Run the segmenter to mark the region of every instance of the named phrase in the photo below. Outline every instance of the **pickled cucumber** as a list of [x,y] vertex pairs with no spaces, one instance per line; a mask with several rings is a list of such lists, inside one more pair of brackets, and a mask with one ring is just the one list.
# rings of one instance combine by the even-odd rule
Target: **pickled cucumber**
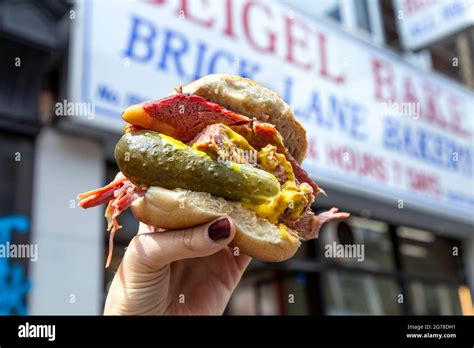
[[250,166],[231,162],[220,162],[213,159],[204,152],[192,148],[172,138],[157,132],[141,130],[124,134],[116,145],[115,152],[115,157],[120,170],[134,183],[138,185],[155,186],[171,189],[179,188],[208,193],[231,200],[261,204],[269,201],[280,192],[280,185],[277,179],[270,173]]

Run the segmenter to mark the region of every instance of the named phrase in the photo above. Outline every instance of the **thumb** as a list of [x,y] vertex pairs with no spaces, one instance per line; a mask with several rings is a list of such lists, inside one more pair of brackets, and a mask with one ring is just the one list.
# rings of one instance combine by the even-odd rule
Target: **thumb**
[[130,251],[138,257],[141,263],[145,263],[152,268],[157,268],[162,267],[172,262],[182,259],[209,256],[226,247],[232,240],[235,234],[235,226],[229,217],[222,217],[206,224],[190,228],[179,230],[172,230],[164,232],[138,234],[132,241],[127,253]]

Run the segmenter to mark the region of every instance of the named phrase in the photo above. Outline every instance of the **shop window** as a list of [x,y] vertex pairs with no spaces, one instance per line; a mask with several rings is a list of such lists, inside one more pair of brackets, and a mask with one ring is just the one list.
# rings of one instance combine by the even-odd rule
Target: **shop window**
[[385,43],[392,48],[398,51],[402,51],[401,42],[398,33],[397,25],[398,15],[394,9],[392,0],[380,0],[380,9],[381,7],[383,29],[385,37]]
[[255,280],[254,276],[248,274],[243,277],[238,286],[235,290],[227,306],[226,310],[224,314],[229,315],[257,315],[258,311],[257,306],[257,301],[258,301],[256,288],[255,285]]
[[285,277],[283,281],[283,300],[284,311],[285,315],[306,315],[310,314],[309,312],[308,299],[308,274],[301,272],[297,272],[299,273],[292,274]]
[[292,259],[299,260],[305,260],[308,258],[310,251],[310,243],[306,242],[302,242],[300,246],[295,254],[292,258]]
[[340,221],[337,225],[336,229],[337,233],[337,237],[340,243],[341,244],[345,246],[354,244],[354,234],[351,227],[348,223],[344,221]]
[[[438,41],[426,48],[430,61],[430,65],[433,69],[446,76],[460,82],[474,90],[474,28],[471,27],[461,32],[439,41]],[[398,32],[397,23],[400,19],[400,14],[396,12],[392,0],[381,0],[380,5],[382,16],[382,21],[386,44],[392,48],[400,52],[403,50]],[[422,52],[420,59],[422,62],[422,66],[426,65],[426,58]],[[409,59],[416,64],[417,58]],[[357,11],[363,13],[362,8]],[[365,0],[360,3],[368,3]]]
[[372,32],[371,23],[369,13],[368,0],[358,0],[360,1],[355,1],[355,14],[357,25],[359,28],[369,33]]
[[454,281],[462,280],[462,261],[461,248],[458,242],[437,236],[430,232],[422,230],[404,227],[398,227],[397,232],[400,242],[400,254],[404,272],[410,275],[428,277]]
[[341,0],[327,0],[323,1],[305,0],[285,0],[284,3],[304,13],[317,18],[324,17],[330,18],[338,22],[341,22],[342,15],[341,14]]
[[428,49],[431,55],[433,69],[459,82],[464,84],[474,90],[474,28],[470,28],[434,44],[429,47]]
[[360,268],[364,268],[370,270],[389,271],[394,269],[392,245],[388,231],[388,225],[382,222],[354,217],[352,217],[346,221],[336,221],[324,226],[318,242],[320,250],[320,254],[323,261],[338,265],[350,266]]
[[[265,263],[254,262],[233,295],[227,314],[304,315],[324,314],[329,315],[390,315],[413,314],[417,315],[432,314],[453,315],[469,313],[471,306],[471,296],[464,280],[462,258],[459,241],[443,238],[430,232],[406,227],[391,226],[384,222],[354,216],[344,221],[337,221],[326,224],[321,232],[318,240],[305,243],[307,250],[300,253],[297,259],[292,259],[280,264],[274,264],[272,272]],[[337,245],[346,246],[357,245],[364,245],[363,261],[356,260],[360,255],[325,255],[325,247]]]
[[278,279],[277,273],[269,270],[256,269],[252,269],[247,271],[234,292],[226,309],[225,314],[230,315],[281,315],[281,308],[280,283]]
[[[253,268],[246,273],[233,294],[225,313],[229,315],[306,315],[310,314],[308,283],[313,274],[309,274],[302,272],[280,271],[273,271]],[[311,293],[312,297],[316,293]]]
[[411,301],[413,304],[413,314],[420,315],[461,315],[462,312],[458,294],[458,288],[454,286],[450,286],[442,284],[428,284],[416,281],[414,281],[409,283],[409,292]]
[[278,295],[278,283],[274,282],[265,282],[258,285],[259,300],[258,313],[260,315],[281,315],[280,308],[280,303],[281,299]]
[[329,271],[322,277],[324,286],[326,314],[331,315],[393,315],[402,313],[402,308],[398,296],[400,292],[396,282],[392,278],[362,274],[345,272]]

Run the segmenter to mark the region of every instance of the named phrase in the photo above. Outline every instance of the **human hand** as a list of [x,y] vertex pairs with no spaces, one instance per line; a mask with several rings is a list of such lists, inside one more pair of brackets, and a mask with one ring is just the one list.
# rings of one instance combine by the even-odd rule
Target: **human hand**
[[207,224],[183,230],[163,231],[140,223],[139,234],[133,238],[128,247],[111,285],[105,304],[104,314],[109,315],[219,315],[223,313],[232,293],[252,258],[242,254],[235,256],[233,250],[228,247],[235,234],[235,226],[229,218],[220,218]]

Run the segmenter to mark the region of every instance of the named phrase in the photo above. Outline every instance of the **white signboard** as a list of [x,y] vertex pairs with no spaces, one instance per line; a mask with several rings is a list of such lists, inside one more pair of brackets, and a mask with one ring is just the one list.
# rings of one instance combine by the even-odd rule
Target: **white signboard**
[[393,0],[396,11],[397,24],[399,33],[404,47],[408,49],[418,49],[430,44],[470,26],[474,25],[474,0]]
[[121,111],[127,106],[144,100],[163,97],[174,88],[209,73],[227,73],[248,76],[274,89],[292,106],[307,129],[310,147],[304,166],[318,182],[335,184],[352,192],[358,191],[384,198],[399,207],[411,205],[464,219],[471,219],[474,208],[473,179],[473,122],[474,98],[472,93],[449,80],[417,70],[392,53],[378,49],[343,32],[336,26],[314,21],[278,3],[239,1],[169,1],[152,2],[108,1],[83,2],[77,9],[74,30],[70,95],[71,100],[93,104],[96,117],[77,117],[73,119],[90,125],[122,131]]

